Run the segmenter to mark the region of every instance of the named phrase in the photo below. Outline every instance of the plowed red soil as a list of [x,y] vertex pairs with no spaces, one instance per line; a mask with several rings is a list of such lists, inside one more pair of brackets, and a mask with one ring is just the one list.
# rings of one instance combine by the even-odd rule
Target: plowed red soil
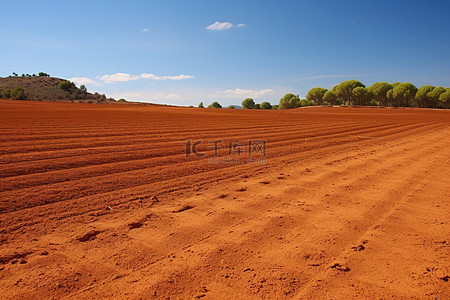
[[[450,112],[437,110],[358,108],[314,108],[280,111],[180,108],[168,107],[31,102],[1,100],[0,105],[0,299],[99,298],[156,299],[269,299],[430,298],[449,299],[450,191]],[[220,158],[228,156],[228,141],[237,140],[243,142],[243,154],[230,153],[233,159],[240,158],[240,164],[211,163],[214,153],[211,142],[219,140],[225,148],[217,150]],[[248,162],[247,157],[261,154],[248,152],[248,143],[255,140],[267,140],[267,160]],[[187,139],[203,141],[198,150],[206,154],[201,158],[184,156]]]

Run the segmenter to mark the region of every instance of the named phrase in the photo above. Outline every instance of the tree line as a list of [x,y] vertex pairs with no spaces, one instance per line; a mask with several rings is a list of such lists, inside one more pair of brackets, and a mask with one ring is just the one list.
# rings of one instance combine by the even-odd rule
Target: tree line
[[408,82],[396,82],[392,83],[382,82],[377,82],[368,87],[357,80],[349,80],[340,83],[329,90],[319,87],[312,88],[305,97],[318,105],[338,105],[342,104],[347,105],[395,107],[409,107],[432,108],[450,108],[450,88],[440,87],[442,86],[435,87],[430,85],[426,85],[419,88]]
[[[297,95],[289,93],[281,98],[278,105],[272,105],[268,102],[263,102],[260,104],[255,103],[252,98],[247,98],[242,101],[242,108],[247,109],[289,109],[315,105],[340,105],[363,106],[398,107],[440,108],[450,108],[450,88],[446,88],[441,86],[435,87],[430,85],[426,85],[419,88],[408,82],[396,82],[392,83],[382,82],[377,82],[368,87],[357,80],[349,80],[340,83],[329,90],[321,87],[314,87],[306,94],[306,99],[302,99]],[[218,102],[214,102],[207,108],[223,108]],[[203,108],[203,102],[201,102],[198,107]],[[231,104],[228,108],[235,108]]]

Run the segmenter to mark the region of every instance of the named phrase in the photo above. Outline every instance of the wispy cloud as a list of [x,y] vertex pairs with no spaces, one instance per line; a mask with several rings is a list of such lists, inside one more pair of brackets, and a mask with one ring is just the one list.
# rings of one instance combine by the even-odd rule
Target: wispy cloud
[[70,81],[75,83],[77,85],[84,85],[88,84],[89,85],[93,85],[98,86],[99,84],[98,82],[89,78],[83,77],[73,77],[69,79]]
[[246,25],[242,23],[235,25],[229,22],[222,22],[216,21],[216,22],[210,25],[206,26],[206,29],[211,30],[219,31],[231,29],[231,28],[236,27],[238,28],[246,26]]
[[111,95],[115,98],[119,99],[120,98],[124,98],[128,100],[145,101],[155,102],[156,103],[167,102],[167,100],[174,100],[183,98],[183,96],[179,94],[171,92],[160,92],[140,91],[127,91],[129,92],[124,92],[116,93],[112,92]]
[[191,79],[195,77],[193,75],[189,75],[183,74],[171,76],[158,76],[154,74],[150,74],[144,73],[140,75],[140,78],[156,80],[178,80]]
[[145,32],[149,31],[149,28],[145,28],[141,30],[141,32]]
[[234,88],[236,89],[231,89],[221,90],[214,93],[212,93],[208,95],[209,97],[218,98],[233,98],[252,97],[257,98],[273,94],[274,90],[272,89],[262,89],[258,90],[244,89]]
[[104,75],[100,77],[100,80],[104,81],[105,83],[124,82],[136,80],[140,78],[140,77],[136,75],[132,75],[127,73],[117,73],[109,75]]
[[99,79],[106,83],[123,82],[133,81],[136,80],[140,79],[163,80],[180,80],[196,78],[192,75],[188,75],[184,74],[176,75],[160,76],[153,74],[144,73],[140,75],[136,75],[125,73],[117,73],[113,74],[100,76]]

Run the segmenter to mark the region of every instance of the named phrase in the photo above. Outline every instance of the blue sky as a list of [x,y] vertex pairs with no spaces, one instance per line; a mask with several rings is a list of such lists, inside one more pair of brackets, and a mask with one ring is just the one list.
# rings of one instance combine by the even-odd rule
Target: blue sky
[[368,85],[378,81],[409,81],[416,85],[450,86],[450,1],[371,1],[367,0],[351,1],[252,1],[176,0],[132,1],[15,1],[1,1],[0,52],[1,76],[44,71],[56,77],[70,78],[79,85],[84,82],[90,92],[97,91],[116,98],[180,105],[196,105],[201,101],[207,104],[218,100],[222,105],[239,104],[245,97],[252,97],[258,102],[266,101],[277,103],[284,94],[291,92],[304,97],[310,88],[317,86],[328,88],[344,80],[357,79]]

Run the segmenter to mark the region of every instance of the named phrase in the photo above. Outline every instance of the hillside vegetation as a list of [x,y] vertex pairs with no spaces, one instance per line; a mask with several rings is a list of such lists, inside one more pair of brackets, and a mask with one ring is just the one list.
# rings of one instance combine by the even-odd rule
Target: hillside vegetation
[[0,78],[0,98],[5,99],[30,100],[47,101],[89,102],[90,103],[106,103],[117,102],[112,98],[107,98],[104,94],[102,95],[98,93],[89,93],[83,85],[79,88],[73,83],[64,79],[47,76],[44,72],[45,76],[13,76]]

